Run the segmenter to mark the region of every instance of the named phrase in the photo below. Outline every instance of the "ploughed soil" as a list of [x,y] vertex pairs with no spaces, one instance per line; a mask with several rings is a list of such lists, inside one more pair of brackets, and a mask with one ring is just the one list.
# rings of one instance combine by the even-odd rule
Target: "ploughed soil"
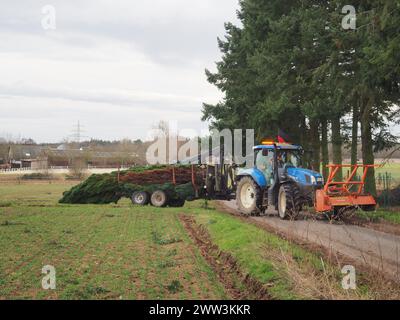
[[271,299],[267,289],[263,284],[241,270],[237,261],[231,254],[221,251],[217,245],[213,244],[210,236],[206,228],[202,225],[198,225],[192,216],[182,214],[180,217],[183,225],[192,239],[200,250],[201,254],[216,273],[219,279],[224,286],[228,295],[235,300],[267,300]]
[[[350,225],[342,223],[333,223],[326,221],[305,218],[294,221],[284,221],[278,218],[275,213],[270,212],[265,216],[248,218],[249,222],[254,223],[285,238],[293,240],[300,243],[310,244],[323,249],[329,256],[334,256],[338,254],[353,262],[357,265],[372,271],[377,271],[389,279],[400,283],[400,236],[393,234],[387,233],[387,227],[381,226],[385,232],[373,229],[357,225]],[[219,208],[231,214],[241,216],[234,201],[219,201],[217,204]]]

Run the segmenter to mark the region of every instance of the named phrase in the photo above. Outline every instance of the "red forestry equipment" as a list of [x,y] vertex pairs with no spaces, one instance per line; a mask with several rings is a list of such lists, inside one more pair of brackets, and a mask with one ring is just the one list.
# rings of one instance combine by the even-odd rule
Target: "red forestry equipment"
[[[377,203],[373,196],[364,192],[364,187],[368,172],[369,169],[377,167],[376,165],[329,165],[329,176],[323,189],[316,191],[316,195],[315,208],[317,212],[327,212],[341,210],[345,210],[349,208],[356,208],[358,207],[365,211],[371,211],[375,210]],[[335,178],[338,172],[344,168],[350,169],[350,173],[347,179],[342,182],[335,181]],[[359,169],[362,169],[362,173],[361,180],[356,180],[356,176]]]

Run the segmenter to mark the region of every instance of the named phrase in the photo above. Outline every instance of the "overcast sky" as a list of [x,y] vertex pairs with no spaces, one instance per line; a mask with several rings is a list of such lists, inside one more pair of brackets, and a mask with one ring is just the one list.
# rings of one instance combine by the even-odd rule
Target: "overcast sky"
[[[224,21],[237,22],[238,0],[70,0],[66,1],[1,0],[0,8],[0,136],[11,133],[16,137],[30,137],[39,142],[56,142],[69,137],[78,120],[83,124],[86,137],[108,139],[145,138],[149,129],[160,120],[177,120],[180,128],[203,129],[208,125],[200,122],[202,102],[216,103],[222,96],[213,86],[207,83],[204,68],[213,68],[220,55],[217,45],[217,37],[224,36]],[[44,5],[52,5],[56,11],[56,30],[45,30],[42,26],[42,20],[48,23],[48,15],[41,12]]]

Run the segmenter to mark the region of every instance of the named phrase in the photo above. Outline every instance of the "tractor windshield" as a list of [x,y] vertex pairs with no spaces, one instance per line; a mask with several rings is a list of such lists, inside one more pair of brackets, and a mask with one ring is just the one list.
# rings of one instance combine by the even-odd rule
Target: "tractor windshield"
[[279,168],[283,168],[286,164],[286,166],[295,167],[301,167],[301,152],[298,150],[279,150],[277,155]]

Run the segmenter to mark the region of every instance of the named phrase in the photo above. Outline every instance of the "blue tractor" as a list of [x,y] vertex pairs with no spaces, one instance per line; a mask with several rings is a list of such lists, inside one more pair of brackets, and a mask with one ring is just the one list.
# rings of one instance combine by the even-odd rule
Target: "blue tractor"
[[268,208],[274,208],[278,211],[280,219],[295,219],[304,207],[314,205],[315,194],[316,190],[324,188],[324,179],[320,173],[304,168],[304,163],[302,163],[304,152],[301,146],[285,143],[263,142],[263,144],[255,147],[255,165],[251,168],[239,169],[236,174],[237,183],[236,190],[237,205],[241,213],[246,216],[263,214]]

